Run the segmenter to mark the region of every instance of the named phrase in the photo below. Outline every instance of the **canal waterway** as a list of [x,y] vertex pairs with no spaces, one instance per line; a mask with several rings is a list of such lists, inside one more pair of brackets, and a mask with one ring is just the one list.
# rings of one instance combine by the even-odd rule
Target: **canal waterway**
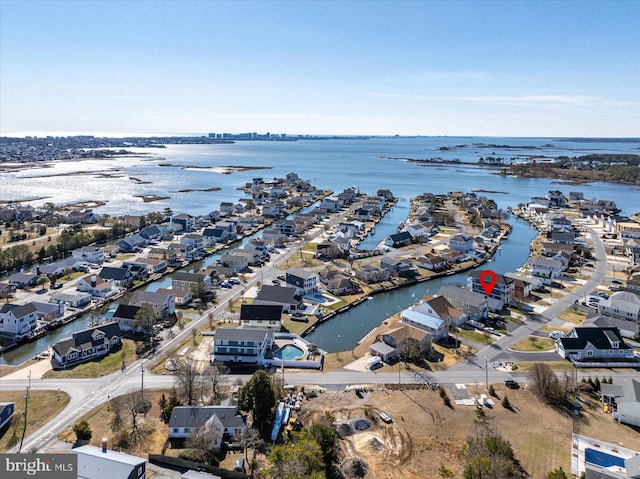
[[[306,339],[328,352],[344,351],[353,349],[360,340],[373,329],[377,327],[389,316],[395,314],[420,300],[423,295],[428,294],[435,295],[441,286],[445,284],[466,284],[466,273],[459,274],[436,279],[372,296],[372,298],[318,326]],[[524,265],[528,257],[530,241],[537,235],[537,231],[525,221],[512,215],[508,222],[514,227],[508,239],[504,241],[491,262],[485,264],[479,269],[490,269],[500,274],[512,272]]]
[[[245,195],[239,188],[256,177],[273,178],[295,172],[302,178],[310,180],[316,187],[336,191],[353,186],[368,194],[374,194],[380,189],[390,189],[399,201],[360,246],[364,249],[374,248],[385,236],[396,231],[399,222],[405,220],[409,211],[411,198],[425,192],[440,194],[452,191],[490,190],[501,193],[477,192],[495,200],[499,208],[514,207],[534,196],[543,195],[550,190],[583,191],[586,198],[609,199],[615,201],[624,214],[630,215],[640,210],[640,191],[625,185],[594,183],[568,186],[546,178],[519,178],[496,176],[495,170],[467,165],[424,165],[390,158],[424,158],[441,157],[446,160],[459,158],[463,162],[473,162],[485,156],[513,157],[518,155],[573,156],[590,153],[634,153],[640,149],[640,143],[566,141],[538,138],[375,138],[368,140],[335,140],[280,142],[240,142],[222,145],[171,145],[161,150],[135,149],[147,157],[55,162],[47,168],[36,167],[0,175],[0,200],[17,200],[38,197],[57,204],[77,201],[106,200],[105,206],[96,209],[97,213],[139,214],[171,207],[175,213],[206,214],[219,208],[221,201],[236,201]],[[426,292],[436,293],[442,281],[464,282],[464,277],[453,276],[380,295],[316,329],[310,339],[329,351],[349,349],[389,314],[409,305]],[[524,222],[511,217],[513,232],[489,266],[498,272],[514,271],[524,263],[528,255],[529,243],[535,232]],[[92,318],[75,321],[35,341],[0,356],[0,364],[15,364],[31,357],[58,341],[85,327]],[[223,174],[223,167],[228,165],[266,167],[271,169]],[[144,287],[152,291],[171,285],[170,276]],[[145,203],[134,195],[170,196],[167,200]],[[214,263],[219,254],[187,267],[186,272]],[[97,176],[73,174],[79,171],[95,171]],[[221,190],[209,192],[196,191],[216,186]],[[523,149],[511,148],[503,145],[535,147]],[[97,173],[109,170],[114,173],[106,176]],[[460,144],[477,145],[458,148]],[[196,190],[191,192],[178,192],[185,189]]]

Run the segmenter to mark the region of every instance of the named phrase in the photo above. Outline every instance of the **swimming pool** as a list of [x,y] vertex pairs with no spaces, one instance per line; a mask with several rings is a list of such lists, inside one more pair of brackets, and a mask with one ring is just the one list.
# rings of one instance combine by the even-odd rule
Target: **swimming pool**
[[285,360],[293,360],[304,355],[304,351],[298,347],[292,344],[287,344],[272,354],[274,357]]

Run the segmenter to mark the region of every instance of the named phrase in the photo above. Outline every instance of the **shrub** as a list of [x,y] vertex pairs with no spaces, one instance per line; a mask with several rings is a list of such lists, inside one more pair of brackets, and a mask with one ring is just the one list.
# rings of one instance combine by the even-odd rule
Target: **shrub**
[[85,440],[87,441],[91,439],[92,435],[92,431],[87,421],[83,420],[73,425],[72,429],[76,436],[77,440]]

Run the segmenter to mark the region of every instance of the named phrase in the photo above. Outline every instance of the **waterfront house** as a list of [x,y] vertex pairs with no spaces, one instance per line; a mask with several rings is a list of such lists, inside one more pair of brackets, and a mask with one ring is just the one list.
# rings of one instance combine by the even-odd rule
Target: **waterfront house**
[[77,281],[76,285],[77,291],[86,292],[92,295],[93,297],[105,299],[117,294],[118,290],[111,282],[105,280],[96,274],[84,276]]
[[387,362],[406,354],[411,350],[415,348],[416,350],[421,352],[431,345],[431,334],[421,329],[406,325],[402,325],[385,332],[378,336],[377,341],[370,346],[369,350],[370,356],[377,356],[381,357],[383,361]]
[[619,291],[614,293],[607,299],[601,299],[598,303],[598,312],[601,314],[626,320],[636,322],[640,321],[640,297],[639,295],[629,291]]
[[640,427],[640,380],[635,378],[627,377],[615,377],[610,385],[602,382],[600,388],[602,403],[612,411],[612,417],[621,423],[633,426]]
[[571,330],[566,336],[556,340],[556,352],[562,357],[570,360],[575,364],[579,366],[587,366],[589,362],[594,362],[596,359],[598,363],[607,362],[620,362],[634,360],[634,349],[625,343],[617,328],[577,327]]
[[454,306],[464,312],[470,317],[475,318],[479,318],[486,317],[488,313],[488,300],[485,294],[471,291],[457,286],[449,285],[445,285],[440,288],[437,294],[444,297]]
[[64,339],[57,343],[53,347],[53,356],[51,360],[53,369],[60,369],[106,355],[121,345],[122,333],[117,322],[112,322],[83,330],[73,333],[72,337]]
[[428,308],[425,309],[416,307],[406,309],[401,312],[401,322],[404,324],[421,329],[429,333],[432,337],[433,342],[445,338],[448,334],[448,325],[441,319],[434,315],[428,313]]
[[199,280],[203,280],[204,284],[205,291],[210,292],[212,289],[211,279],[209,275],[201,273],[188,273],[179,271],[173,274],[172,279],[172,289],[176,290],[180,289],[185,290],[191,290],[193,286],[195,286]]
[[30,303],[20,305],[7,303],[0,306],[0,334],[11,337],[15,339],[20,339],[29,336],[37,326],[37,322],[38,316],[36,307]]
[[202,233],[203,239],[203,243],[205,247],[209,247],[214,245],[218,243],[224,243],[228,238],[229,232],[224,228],[220,228],[217,227],[213,228],[205,228]]
[[273,342],[273,330],[268,329],[246,328],[218,328],[215,332],[213,349],[211,353],[212,356],[211,361],[217,361],[235,363],[247,363],[259,365],[263,363],[266,354],[272,346]]
[[130,304],[136,306],[141,306],[144,304],[148,304],[152,306],[155,313],[158,318],[162,318],[173,315],[175,312],[175,298],[172,294],[168,294],[164,292],[154,292],[141,290],[137,290],[132,296],[130,300]]
[[122,264],[125,265],[134,264],[139,266],[146,271],[147,275],[156,274],[164,272],[167,268],[168,264],[167,260],[163,259],[159,259],[147,257],[148,258],[140,258],[132,262],[126,261]]
[[127,268],[111,267],[103,267],[98,274],[99,277],[106,281],[111,281],[115,285],[119,287],[127,289],[132,285],[134,280],[133,275]]
[[369,284],[385,281],[389,279],[390,273],[388,270],[369,264],[363,266],[359,269],[355,270],[355,274],[356,278]]
[[80,248],[79,248],[72,251],[72,257],[76,260],[94,264],[102,264],[105,259],[103,250],[101,248],[89,246],[85,246]]
[[170,250],[167,248],[152,247],[154,248],[150,248],[149,252],[147,255],[148,258],[153,259],[165,260],[169,265],[177,262],[178,258],[178,254],[174,250]]
[[425,255],[423,255],[416,259],[416,266],[423,268],[433,271],[440,271],[445,270],[448,266],[448,261],[444,258],[438,255],[428,253]]
[[390,247],[399,248],[411,244],[412,236],[410,232],[406,231],[404,231],[394,234],[392,234],[386,238],[385,237],[384,244]]
[[408,259],[400,259],[400,260],[387,256],[386,256],[381,259],[380,263],[380,267],[388,271],[392,274],[402,277],[408,277],[415,276],[419,274],[417,269],[415,265]]
[[36,309],[37,314],[39,320],[49,322],[54,321],[55,319],[63,317],[65,309],[64,304],[58,303],[45,303],[34,301],[30,302]]
[[0,431],[7,425],[12,418],[14,414],[15,402],[0,402]]
[[303,298],[302,291],[298,288],[267,285],[263,285],[258,292],[254,300],[254,304],[261,305],[279,305],[283,307],[283,312],[292,313],[298,310],[303,303]]
[[23,289],[29,287],[35,286],[39,277],[39,274],[29,273],[14,273],[7,278],[7,283],[15,285],[16,288]]
[[191,302],[192,298],[192,294],[191,290],[183,289],[178,289],[176,290],[168,288],[159,288],[156,293],[165,295],[169,295],[174,297],[175,305],[179,306],[183,306],[187,305]]
[[229,252],[225,253],[221,256],[219,260],[220,264],[233,270],[239,272],[247,270],[249,266],[249,261],[250,257],[248,255],[238,254],[236,250]]
[[467,234],[463,233],[454,235],[448,239],[449,248],[453,250],[458,251],[465,253],[469,253],[475,251],[475,244],[473,238]]
[[549,285],[553,283],[555,279],[561,276],[564,268],[563,262],[557,259],[544,257],[536,257],[534,258],[529,258],[528,263],[532,270],[532,276],[541,279],[545,285]]
[[343,274],[337,274],[330,279],[327,284],[327,289],[330,293],[335,295],[356,294],[361,292],[360,285],[349,277]]
[[101,448],[96,447],[89,445],[82,446],[71,449],[70,453],[77,455],[77,479],[143,479],[147,478],[146,471],[147,460],[140,457],[113,451],[107,450],[106,441]]
[[285,280],[286,284],[295,287],[300,288],[303,292],[304,295],[308,295],[318,291],[318,283],[319,279],[317,274],[312,272],[297,268],[291,268],[286,271]]
[[63,304],[66,306],[76,308],[81,308],[91,303],[92,295],[88,293],[80,292],[62,292],[60,293],[56,293],[51,296],[50,302],[55,303]]
[[584,193],[580,191],[572,191],[570,192],[569,193],[569,201],[580,201],[584,199]]
[[187,245],[187,259],[190,259],[194,257],[204,255],[205,249],[204,239],[203,235],[194,233],[192,234],[186,234],[180,238],[180,243]]
[[279,229],[273,228],[267,228],[263,230],[262,237],[263,240],[271,243],[275,246],[282,246],[285,242],[285,236],[281,233]]
[[122,332],[133,332],[140,333],[143,329],[141,325],[137,324],[136,315],[140,309],[139,306],[119,304],[111,319],[117,322]]
[[[513,304],[515,289],[514,281],[507,277],[496,273],[496,283],[489,296],[489,307],[493,310],[501,310],[506,305]],[[474,270],[468,273],[467,280],[467,285],[470,290],[478,293],[485,294],[479,279],[482,271]]]
[[278,305],[264,305],[250,304],[252,305],[242,304],[240,312],[240,326],[245,328],[249,327],[250,328],[271,329],[275,331],[280,331],[282,326],[282,306]]

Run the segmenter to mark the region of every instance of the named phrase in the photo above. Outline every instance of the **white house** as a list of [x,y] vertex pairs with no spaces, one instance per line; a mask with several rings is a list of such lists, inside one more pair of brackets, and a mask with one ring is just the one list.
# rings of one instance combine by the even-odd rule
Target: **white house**
[[235,363],[241,363],[262,364],[264,360],[266,353],[271,347],[273,343],[273,331],[268,329],[240,328],[218,328],[215,333],[214,340],[214,346],[211,353],[213,361],[217,361]]
[[608,299],[601,299],[598,304],[598,310],[600,314],[638,322],[640,319],[640,296],[632,292],[622,291],[614,292]]
[[473,252],[475,249],[475,244],[473,238],[467,234],[461,233],[450,237],[449,242],[449,248],[453,250],[459,251],[465,253]]
[[163,292],[153,292],[141,290],[137,290],[130,299],[130,304],[136,306],[141,306],[146,303],[152,306],[157,317],[162,318],[168,315],[173,315],[175,312],[175,299],[174,295]]
[[289,285],[291,285],[301,289],[305,295],[307,295],[318,291],[318,285],[319,279],[318,274],[297,268],[290,268],[286,273],[285,281]]
[[33,304],[29,303],[22,305],[11,304],[7,303],[0,306],[0,333],[19,339],[30,334],[37,325],[38,313],[36,308]]
[[563,267],[562,261],[553,258],[543,257],[536,257],[534,258],[529,258],[528,263],[532,270],[532,276],[542,279],[543,283],[548,285],[553,283],[555,279],[562,275]]
[[72,257],[77,260],[95,264],[102,264],[105,259],[103,250],[101,248],[89,246],[85,246],[72,251]]
[[76,286],[77,290],[81,292],[86,292],[97,298],[108,298],[116,294],[118,291],[117,287],[112,283],[103,279],[97,275],[88,275],[78,280]]

